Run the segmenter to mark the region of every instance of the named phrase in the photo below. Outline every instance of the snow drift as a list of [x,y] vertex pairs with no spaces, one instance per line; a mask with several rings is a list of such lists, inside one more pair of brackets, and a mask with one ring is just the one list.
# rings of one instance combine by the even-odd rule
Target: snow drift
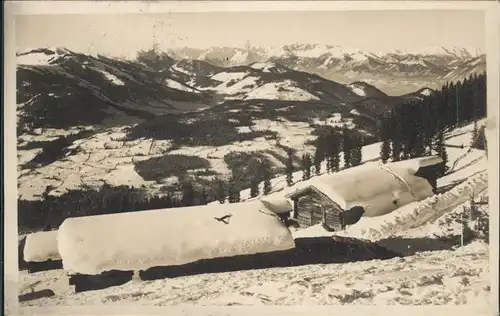
[[64,268],[68,273],[93,275],[112,270],[143,270],[158,266],[182,265],[200,260],[287,250],[296,247],[290,231],[266,205],[259,201],[242,203],[178,208],[74,218],[66,219],[59,228],[58,245]]
[[264,205],[272,211],[277,214],[280,214],[287,213],[293,210],[293,205],[291,201],[289,200],[284,200],[276,199],[270,200],[266,198],[264,198],[260,200]]
[[442,161],[439,157],[432,156],[387,164],[369,164],[347,169],[336,173],[316,177],[300,184],[296,191],[289,193],[287,197],[292,196],[298,192],[312,186],[321,192],[346,211],[356,206],[364,208],[364,217],[373,217],[387,214],[406,204],[422,200],[433,195],[432,187],[426,179],[414,175],[420,168],[434,165]]
[[58,245],[57,240],[58,231],[57,230],[53,231],[38,232],[26,236],[26,240],[23,253],[25,263],[26,262],[44,262],[48,260],[61,260],[58,249]]

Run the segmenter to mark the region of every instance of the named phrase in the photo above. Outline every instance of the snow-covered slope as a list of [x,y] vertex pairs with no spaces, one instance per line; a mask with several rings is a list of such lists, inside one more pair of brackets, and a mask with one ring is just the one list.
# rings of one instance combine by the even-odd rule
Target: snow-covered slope
[[366,83],[357,83],[364,88],[372,92],[379,91],[369,95],[357,94],[349,87],[309,73],[294,70],[277,63],[271,62],[252,63],[248,66],[240,66],[224,68],[218,68],[201,61],[194,61],[190,63],[184,60],[170,67],[171,76],[182,82],[187,82],[189,86],[194,87],[198,90],[215,93],[225,100],[252,100],[256,99],[269,100],[312,101],[347,103],[358,101],[368,97],[378,98],[387,96],[376,88]]
[[[201,305],[347,305],[465,305],[481,308],[489,305],[490,283],[488,245],[477,239],[460,248],[460,239],[455,237],[461,233],[461,218],[470,198],[469,193],[474,192],[477,200],[487,196],[486,160],[484,152],[467,148],[471,138],[472,125],[448,132],[446,142],[450,145],[464,144],[466,148],[447,147],[450,159],[450,167],[455,167],[437,183],[441,190],[449,190],[421,202],[406,206],[390,214],[376,218],[365,218],[339,235],[367,238],[390,249],[394,249],[407,256],[386,260],[373,260],[358,262],[323,264],[185,276],[166,280],[143,281],[133,280],[123,285],[95,291],[74,294],[68,283],[68,278],[62,270],[57,270],[28,274],[24,271],[20,273],[21,293],[28,293],[32,290],[50,289],[55,293],[53,297],[24,302],[21,306],[31,306],[127,304],[158,306],[190,304]],[[296,238],[326,236],[331,235],[318,226],[292,232]],[[284,178],[273,179],[274,193],[266,198],[280,197],[286,192]],[[378,159],[378,144],[363,147],[365,161]],[[484,204],[480,211],[487,216],[489,208]],[[300,182],[301,172],[296,172],[293,179]]]
[[54,291],[55,296],[21,303],[21,306],[66,306],[90,305],[94,306],[111,305],[160,306],[184,305],[211,306],[330,305],[357,305],[372,306],[403,305],[407,306],[432,305],[466,305],[484,308],[491,305],[489,297],[490,290],[488,266],[489,262],[487,245],[474,243],[457,250],[448,250],[419,253],[411,257],[340,264],[324,264],[283,268],[275,268],[189,276],[165,280],[147,281],[131,281],[122,286],[74,294],[67,285],[68,279],[61,270],[49,271],[30,275],[21,272],[21,293],[28,293],[30,289],[39,290],[49,288]]
[[187,112],[208,107],[213,101],[210,95],[201,93],[171,78],[165,78],[164,74],[156,72],[141,63],[100,56],[94,56],[73,52],[63,48],[47,48],[34,50],[18,54],[17,59],[17,96],[19,124],[21,129],[44,127],[66,128],[81,125],[91,125],[128,118],[139,119],[159,114]]

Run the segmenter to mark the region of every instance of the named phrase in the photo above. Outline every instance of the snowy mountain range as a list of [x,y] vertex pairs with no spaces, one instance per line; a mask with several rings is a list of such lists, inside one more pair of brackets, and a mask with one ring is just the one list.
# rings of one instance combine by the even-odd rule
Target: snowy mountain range
[[166,52],[176,59],[194,59],[207,61],[215,65],[226,67],[231,66],[246,65],[256,62],[274,61],[292,69],[314,73],[335,81],[346,84],[355,81],[363,81],[373,84],[389,94],[394,95],[409,93],[424,87],[438,88],[446,81],[457,81],[470,74],[485,71],[485,54],[478,50],[454,47],[448,48],[438,46],[425,48],[415,51],[397,51],[386,53],[365,52],[357,49],[343,48],[335,45],[313,44],[294,44],[280,47],[261,48],[257,47],[238,48],[232,47],[212,47],[204,49],[183,48],[171,49]]
[[[374,118],[401,98],[391,97],[366,82],[355,82],[347,85],[326,79],[316,74],[295,70],[275,62],[255,62],[248,65],[224,67],[216,66],[205,61],[189,59],[177,61],[167,55],[151,56],[134,61],[78,53],[62,48],[45,48],[18,54],[17,87],[20,126],[43,127],[62,127],[118,121],[129,119],[151,119],[159,115],[203,111],[210,111],[214,106],[233,101],[266,100],[274,102],[311,102],[335,107],[347,113],[355,108],[360,112]],[[379,100],[380,106],[379,113],[363,113],[362,101],[367,98]]]

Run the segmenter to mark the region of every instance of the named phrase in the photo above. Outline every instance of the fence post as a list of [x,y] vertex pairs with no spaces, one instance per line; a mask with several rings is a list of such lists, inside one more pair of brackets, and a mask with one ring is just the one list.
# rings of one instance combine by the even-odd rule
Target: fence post
[[464,219],[463,221],[464,216],[463,216],[465,211],[465,207],[463,207],[463,212],[461,212],[461,231],[460,246],[463,247],[464,239]]

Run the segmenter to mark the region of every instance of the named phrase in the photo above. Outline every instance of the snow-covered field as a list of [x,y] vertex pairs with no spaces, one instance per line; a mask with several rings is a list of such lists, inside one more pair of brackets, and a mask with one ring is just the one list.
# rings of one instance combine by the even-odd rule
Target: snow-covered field
[[[490,281],[488,245],[477,239],[462,247],[458,241],[453,244],[442,241],[444,237],[454,237],[461,229],[460,218],[473,192],[477,199],[488,196],[487,165],[485,152],[477,150],[469,150],[472,126],[468,126],[447,134],[447,144],[464,144],[464,149],[448,147],[449,167],[454,166],[449,175],[440,179],[438,186],[442,188],[454,185],[449,191],[420,202],[402,207],[394,212],[377,218],[365,218],[339,235],[369,239],[394,250],[408,250],[406,257],[386,260],[314,265],[186,276],[172,279],[149,281],[133,280],[121,286],[75,294],[63,270],[55,270],[29,274],[20,271],[21,294],[50,288],[55,296],[20,303],[22,306],[91,305],[111,305],[164,306],[190,304],[201,305],[335,305],[341,304],[370,305],[467,305],[482,307],[489,305]],[[322,236],[329,235],[320,226],[314,226],[293,232],[294,238]],[[363,147],[363,155],[366,162],[377,163],[379,144]],[[273,179],[273,193],[268,197],[279,196],[287,191],[284,177]],[[301,173],[295,172],[294,181],[300,181]],[[481,211],[488,215],[488,205],[483,205]],[[248,192],[244,191],[244,198],[248,198]]]
[[[142,139],[131,141],[123,141],[126,135],[125,128],[110,128],[87,138],[75,141],[67,148],[75,151],[65,157],[52,163],[45,165],[18,171],[19,194],[20,198],[30,200],[39,199],[48,186],[52,186],[51,195],[60,195],[68,190],[78,188],[82,183],[99,186],[105,183],[113,185],[127,185],[135,187],[145,187],[152,193],[158,192],[165,183],[175,180],[171,177],[158,182],[144,180],[134,169],[134,162],[162,156],[172,147],[171,142],[164,140]],[[260,137],[251,140],[214,147],[207,146],[193,147],[186,146],[170,151],[169,155],[180,154],[204,158],[210,162],[210,170],[225,176],[229,174],[230,170],[223,160],[224,156],[230,153],[247,152],[259,152],[278,165],[281,163],[269,152],[286,158],[286,151],[276,145],[277,140],[270,140]],[[309,140],[313,140],[316,136],[311,135],[312,129],[308,123],[287,121],[253,120],[253,125],[239,127],[239,133],[244,134],[253,131],[273,131],[278,133],[279,141],[283,145],[297,149],[299,154],[306,151],[312,151],[312,147],[303,144]],[[18,139],[20,145],[28,144],[33,142],[55,140],[59,136],[66,136],[79,131],[75,130],[69,131],[47,129],[40,131],[40,135],[20,135]],[[22,164],[30,161],[42,150],[38,148],[24,150],[18,149],[18,163]],[[190,170],[194,172],[199,170]]]
[[[24,199],[38,199],[48,185],[56,189],[51,190],[51,195],[59,195],[70,189],[78,188],[83,183],[91,185],[100,185],[107,183],[114,185],[129,185],[133,186],[148,185],[154,185],[153,181],[145,181],[134,169],[134,161],[144,160],[162,155],[165,149],[169,148],[169,143],[165,141],[144,140],[125,142],[121,140],[125,135],[121,127],[97,134],[90,138],[75,141],[67,149],[74,149],[74,153],[52,163],[32,169],[18,170],[19,196]],[[48,134],[50,130],[37,137],[24,135],[19,137],[21,144],[26,142],[51,140]],[[25,162],[31,160],[36,152],[36,150],[18,150],[18,159]],[[61,132],[63,136],[70,133]]]

